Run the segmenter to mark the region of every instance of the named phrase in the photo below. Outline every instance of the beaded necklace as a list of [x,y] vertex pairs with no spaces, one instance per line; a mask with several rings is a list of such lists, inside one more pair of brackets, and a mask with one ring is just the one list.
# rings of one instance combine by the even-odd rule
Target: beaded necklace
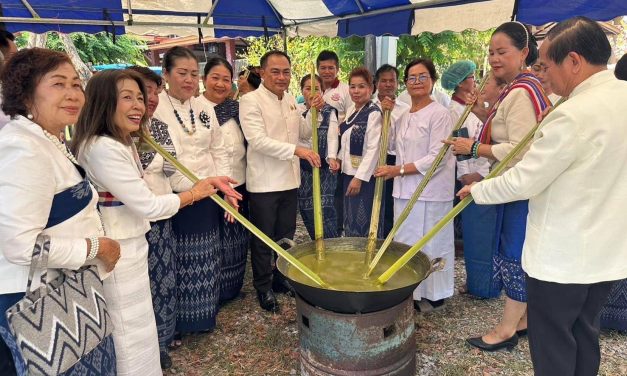
[[74,156],[68,149],[65,144],[61,142],[59,138],[53,135],[49,132],[46,130],[42,128],[44,134],[57,148],[60,151],[73,163],[77,165],[79,164],[75,157]]
[[182,127],[185,132],[190,135],[193,134],[196,130],[195,120],[195,116],[191,105],[191,100],[190,103],[190,108],[189,112],[190,114],[191,128],[187,128],[182,119],[180,115],[176,109],[173,104],[170,96],[167,92],[167,96],[171,105],[173,109],[173,111],[177,120]]

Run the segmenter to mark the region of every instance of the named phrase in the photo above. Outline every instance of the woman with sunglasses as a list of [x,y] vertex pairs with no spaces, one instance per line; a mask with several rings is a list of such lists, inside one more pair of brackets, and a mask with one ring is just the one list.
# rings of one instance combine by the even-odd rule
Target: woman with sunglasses
[[[376,177],[395,178],[393,192],[395,222],[408,203],[410,198],[431,166],[441,147],[441,140],[448,137],[452,129],[452,119],[447,108],[434,101],[430,96],[434,84],[438,78],[433,61],[426,59],[416,59],[405,67],[405,82],[412,101],[411,108],[404,115],[397,128],[392,128],[390,136],[390,149],[396,152],[396,166],[380,166],[375,172]],[[448,153],[441,165],[424,191],[395,237],[396,241],[410,245],[415,243],[441,219],[453,206],[455,159]],[[454,242],[452,225],[447,225],[422,251],[430,258],[441,257],[445,259],[445,269],[433,274],[420,284],[414,292],[415,307],[419,310],[426,311],[442,306],[444,299],[453,295],[454,270]]]

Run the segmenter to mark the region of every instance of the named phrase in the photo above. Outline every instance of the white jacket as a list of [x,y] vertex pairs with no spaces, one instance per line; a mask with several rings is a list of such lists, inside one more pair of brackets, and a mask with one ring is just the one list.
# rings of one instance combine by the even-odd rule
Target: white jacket
[[247,156],[246,178],[247,190],[251,192],[272,192],[289,190],[298,188],[300,184],[300,169],[299,158],[293,154],[300,139],[311,138],[311,126],[307,123],[298,109],[294,97],[286,92],[281,100],[262,84],[258,89],[242,97],[240,101],[240,120],[242,129],[248,143]]
[[627,118],[624,113],[624,107],[627,102],[627,82],[617,80],[611,71],[602,71],[592,76],[577,86],[566,101],[547,116],[532,145],[522,160],[500,177],[483,181],[473,186],[472,195],[478,204],[492,204],[529,199],[529,211],[522,257],[522,267],[531,277],[550,282],[588,284],[627,278],[627,241],[624,216],[627,211]]
[[142,178],[142,172],[133,155],[133,148],[106,136],[99,136],[92,140],[81,148],[78,160],[99,192],[108,192],[125,205],[119,206],[99,206],[107,237],[114,239],[129,239],[144,235],[150,228],[149,221],[156,221],[168,218],[178,212],[180,204],[180,198],[174,193],[156,196]]
[[50,235],[51,239],[48,265],[50,269],[48,279],[52,280],[57,274],[55,268],[77,269],[84,264],[87,256],[87,244],[85,239],[94,236],[103,236],[102,228],[96,207],[98,195],[92,187],[93,198],[87,207],[69,219],[52,227],[45,229],[49,216],[54,195],[71,187],[82,181],[80,174],[67,157],[49,140],[45,136],[40,126],[19,115],[16,120],[10,122],[0,130],[0,165],[2,169],[0,176],[0,294],[24,292],[26,288],[33,249],[38,234]]

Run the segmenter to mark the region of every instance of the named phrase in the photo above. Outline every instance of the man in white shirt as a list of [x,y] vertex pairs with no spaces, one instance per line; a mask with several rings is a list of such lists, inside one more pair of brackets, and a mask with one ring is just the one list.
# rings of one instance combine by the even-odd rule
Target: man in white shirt
[[[13,34],[5,30],[0,30],[0,69],[1,69],[5,61],[9,59],[11,56],[17,52],[17,48],[15,42],[14,43],[15,38]],[[7,123],[11,120],[9,116],[5,115],[1,108],[2,99],[0,95],[0,130]]]
[[[374,79],[376,91],[372,101],[379,106],[383,111],[387,110],[391,110],[390,123],[391,128],[396,127],[400,120],[403,113],[409,111],[410,106],[404,102],[396,99],[396,93],[398,89],[398,79],[399,73],[397,68],[388,64],[384,64],[377,69]],[[394,202],[392,194],[394,179],[389,179],[385,181],[384,200],[384,212],[383,235],[387,237],[392,228],[394,220]],[[396,156],[394,151],[388,150],[386,165],[394,166],[396,163]]]
[[500,177],[483,181],[463,188],[459,194],[461,198],[470,192],[478,204],[494,204],[529,199],[529,211],[521,263],[527,275],[528,303],[528,325],[531,354],[535,375],[597,375],[600,363],[599,334],[599,311],[606,300],[614,281],[627,277],[627,239],[624,234],[624,214],[627,210],[627,175],[625,171],[627,152],[624,143],[627,138],[627,120],[623,109],[627,99],[627,82],[619,81],[606,66],[611,53],[611,47],[603,31],[596,22],[584,17],[575,17],[557,24],[548,34],[540,49],[540,58],[555,93],[568,99],[547,116],[524,158]]
[[[339,69],[339,57],[335,52],[327,50],[323,50],[319,54],[316,60],[317,70],[322,82],[323,98],[326,103],[338,110],[338,124],[340,124],[345,120],[346,115],[353,106],[352,100],[350,96],[348,84],[341,82],[338,77]],[[338,179],[334,203],[337,215],[338,234],[342,234],[344,221],[343,210],[344,193],[341,178],[341,174],[337,173]]]
[[[248,143],[246,177],[247,188],[250,193],[250,221],[274,241],[284,238],[292,239],[296,229],[297,189],[300,184],[300,169],[299,158],[306,160],[314,166],[320,167],[320,156],[308,148],[297,146],[299,138],[307,138],[311,128],[304,120],[293,96],[287,92],[291,77],[291,63],[287,54],[277,50],[267,52],[261,59],[261,76],[264,82],[258,89],[243,96],[240,102],[240,118],[242,129]],[[273,312],[278,312],[279,308],[273,289],[280,275],[275,273],[273,282],[273,251],[254,236],[251,243],[251,258],[253,274],[253,284],[257,292],[260,305],[263,309]],[[323,100],[319,95],[311,104],[320,108]]]

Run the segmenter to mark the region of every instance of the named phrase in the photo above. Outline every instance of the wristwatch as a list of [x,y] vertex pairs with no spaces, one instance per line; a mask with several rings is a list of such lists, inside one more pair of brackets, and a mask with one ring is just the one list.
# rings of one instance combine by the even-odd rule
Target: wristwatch
[[400,176],[403,177],[404,177],[405,172],[404,165],[401,165],[400,170]]

